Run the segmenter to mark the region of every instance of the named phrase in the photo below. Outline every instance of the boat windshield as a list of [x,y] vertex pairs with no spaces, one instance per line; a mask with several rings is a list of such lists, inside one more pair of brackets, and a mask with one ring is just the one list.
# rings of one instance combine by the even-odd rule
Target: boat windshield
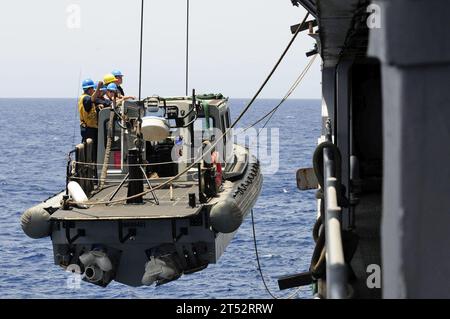
[[209,116],[208,122],[206,118],[197,118],[194,123],[194,132],[196,136],[202,137],[202,139],[209,139],[214,133],[215,123],[214,118],[210,117]]

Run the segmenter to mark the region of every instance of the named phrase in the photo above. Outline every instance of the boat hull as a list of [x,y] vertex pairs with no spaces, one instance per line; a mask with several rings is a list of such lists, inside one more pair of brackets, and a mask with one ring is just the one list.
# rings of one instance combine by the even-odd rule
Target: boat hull
[[[195,215],[173,218],[164,217],[158,218],[146,218],[142,216],[135,219],[87,218],[65,219],[60,216],[71,216],[60,212],[51,218],[52,224],[51,238],[53,243],[54,257],[55,264],[71,269],[79,267],[80,271],[85,274],[84,280],[104,287],[112,280],[131,286],[150,285],[154,283],[158,285],[177,279],[183,274],[189,274],[204,269],[211,263],[217,262],[236,233],[240,225],[253,206],[261,190],[262,184],[262,176],[259,169],[259,164],[256,160],[249,164],[240,179],[224,182],[224,189],[218,197],[201,206]],[[220,232],[212,224],[211,213],[219,203],[233,200],[240,213],[241,221],[232,231]],[[89,253],[104,253],[113,267],[107,271],[101,271]],[[102,273],[104,277],[87,276],[96,269]],[[247,188],[242,189],[243,182]],[[248,176],[252,176],[250,183]]]

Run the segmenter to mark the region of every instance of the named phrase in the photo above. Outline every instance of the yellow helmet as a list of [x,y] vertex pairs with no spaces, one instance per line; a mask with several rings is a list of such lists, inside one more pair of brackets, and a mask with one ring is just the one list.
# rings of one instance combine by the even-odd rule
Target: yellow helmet
[[104,77],[104,84],[107,85],[111,83],[114,83],[118,81],[114,75],[112,74],[106,74]]

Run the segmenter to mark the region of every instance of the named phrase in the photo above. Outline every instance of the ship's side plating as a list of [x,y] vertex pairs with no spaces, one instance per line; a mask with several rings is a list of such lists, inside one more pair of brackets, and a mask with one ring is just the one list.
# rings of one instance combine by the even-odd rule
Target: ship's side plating
[[[325,122],[330,121],[330,139],[338,150],[342,159],[337,187],[341,189],[339,212],[333,219],[325,218],[325,231],[338,222],[343,245],[336,245],[335,237],[327,239],[327,254],[341,250],[346,271],[342,273],[327,260],[326,274],[318,277],[318,293],[321,297],[336,298],[431,298],[448,298],[450,294],[447,270],[450,266],[450,259],[446,249],[450,242],[448,228],[450,217],[448,213],[450,169],[446,162],[450,157],[448,142],[450,135],[448,122],[450,93],[448,89],[450,56],[449,24],[450,2],[443,0],[291,0],[295,4],[301,4],[315,17],[319,28],[315,37],[318,41],[318,50],[323,60],[323,138],[327,133]],[[330,199],[330,193],[325,189],[322,199],[326,202]],[[322,211],[329,216],[336,212],[326,208]]]

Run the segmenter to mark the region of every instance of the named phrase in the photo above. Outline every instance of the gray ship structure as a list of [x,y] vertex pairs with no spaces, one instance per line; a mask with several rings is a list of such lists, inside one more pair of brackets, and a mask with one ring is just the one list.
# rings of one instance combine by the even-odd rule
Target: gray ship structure
[[86,281],[104,287],[113,280],[131,286],[162,284],[178,279],[182,275],[199,271],[218,261],[257,199],[263,183],[258,160],[244,147],[233,144],[228,100],[221,95],[194,95],[190,97],[176,97],[172,98],[152,97],[137,102],[129,100],[119,105],[99,111],[97,162],[92,159],[92,139],[80,144],[71,152],[67,167],[67,186],[64,191],[26,211],[21,218],[23,231],[32,238],[50,237],[53,244],[55,264],[67,270],[78,270]]
[[450,282],[448,274],[450,267],[450,185],[450,167],[445,164],[450,158],[450,89],[450,2],[445,0],[292,0],[293,5],[302,6],[309,12],[311,18],[303,28],[316,40],[316,47],[309,54],[319,53],[322,58],[322,133],[315,153],[311,156],[314,167],[298,170],[298,186],[302,189],[318,189],[318,219],[312,230],[316,245],[308,272],[282,277],[279,282],[281,289],[313,284],[315,297],[323,298],[450,298]]

